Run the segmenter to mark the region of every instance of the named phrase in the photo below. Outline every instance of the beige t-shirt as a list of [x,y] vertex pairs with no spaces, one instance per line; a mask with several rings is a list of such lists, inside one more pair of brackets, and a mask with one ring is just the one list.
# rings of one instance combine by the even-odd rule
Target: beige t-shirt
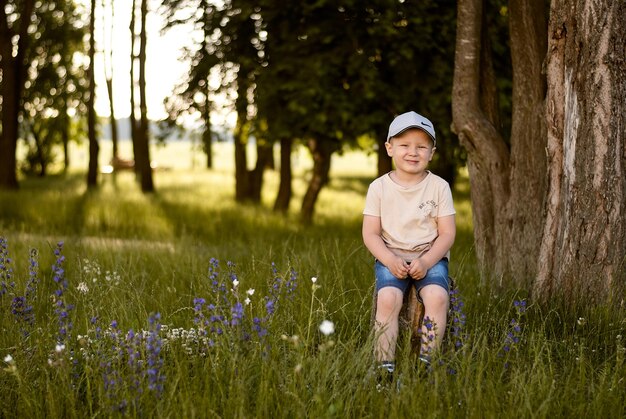
[[401,186],[392,180],[389,173],[377,178],[370,184],[366,198],[364,215],[380,217],[382,230],[382,238],[387,246],[393,253],[410,261],[421,255],[437,237],[437,218],[455,214],[451,191],[448,183],[440,177],[428,171],[427,176],[418,184],[407,187]]

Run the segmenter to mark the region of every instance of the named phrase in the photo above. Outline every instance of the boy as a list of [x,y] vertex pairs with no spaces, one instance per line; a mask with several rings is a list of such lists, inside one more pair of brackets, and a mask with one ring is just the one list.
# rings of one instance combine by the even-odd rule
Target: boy
[[[436,139],[433,124],[426,118],[412,111],[397,116],[390,125],[385,149],[395,165],[394,170],[376,179],[370,184],[366,199],[362,231],[364,243],[376,260],[375,264],[377,299],[375,330],[377,338],[375,356],[380,367],[392,376],[395,366],[395,349],[398,333],[398,317],[402,306],[404,293],[413,283],[425,309],[425,314],[435,325],[436,339],[422,343],[420,359],[428,364],[430,360],[429,354],[440,345],[445,330],[449,302],[448,265],[449,251],[454,241],[456,232],[453,202],[450,187],[446,181],[426,169],[436,150]],[[422,332],[426,337],[427,332],[424,325]]]

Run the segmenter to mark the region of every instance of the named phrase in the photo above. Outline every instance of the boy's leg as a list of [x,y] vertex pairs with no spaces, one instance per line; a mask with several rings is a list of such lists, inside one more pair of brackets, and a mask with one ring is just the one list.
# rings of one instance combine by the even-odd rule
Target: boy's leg
[[[447,316],[449,304],[449,295],[447,290],[438,285],[431,284],[421,288],[420,295],[424,305],[424,319],[428,318],[434,327],[429,331],[425,320],[422,326],[422,336],[426,337],[423,341],[421,351],[424,354],[429,354],[440,347],[444,335],[447,323]],[[434,334],[434,339],[429,341],[428,336]]]
[[398,333],[398,317],[402,306],[403,298],[403,291],[397,288],[389,286],[378,290],[377,299],[375,330],[377,339],[375,355],[378,362],[395,360],[395,350]]
[[[445,257],[429,270],[422,280],[416,281],[416,286],[418,294],[424,305],[424,319],[422,329],[423,342],[421,349],[421,353],[427,356],[440,347],[444,335],[447,323],[447,316],[449,304],[448,262]],[[431,330],[427,329],[430,325]]]

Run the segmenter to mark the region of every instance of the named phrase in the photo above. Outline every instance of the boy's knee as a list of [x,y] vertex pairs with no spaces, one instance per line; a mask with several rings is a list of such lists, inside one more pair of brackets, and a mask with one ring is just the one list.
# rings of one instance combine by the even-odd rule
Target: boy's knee
[[385,287],[378,292],[377,299],[377,311],[387,313],[399,312],[401,308],[403,299],[402,291],[396,288],[392,287]]
[[442,287],[437,285],[430,285],[425,287],[420,290],[420,296],[425,306],[431,307],[434,309],[442,308],[443,309],[447,308],[449,303],[449,295],[447,291]]

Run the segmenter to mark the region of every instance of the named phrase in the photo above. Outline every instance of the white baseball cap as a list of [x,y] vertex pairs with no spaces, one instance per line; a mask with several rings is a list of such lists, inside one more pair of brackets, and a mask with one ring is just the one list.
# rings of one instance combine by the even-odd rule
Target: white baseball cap
[[417,128],[426,132],[431,138],[436,147],[436,137],[434,127],[431,121],[419,114],[413,111],[410,111],[397,116],[392,122],[389,127],[387,141],[396,136],[411,128]]

